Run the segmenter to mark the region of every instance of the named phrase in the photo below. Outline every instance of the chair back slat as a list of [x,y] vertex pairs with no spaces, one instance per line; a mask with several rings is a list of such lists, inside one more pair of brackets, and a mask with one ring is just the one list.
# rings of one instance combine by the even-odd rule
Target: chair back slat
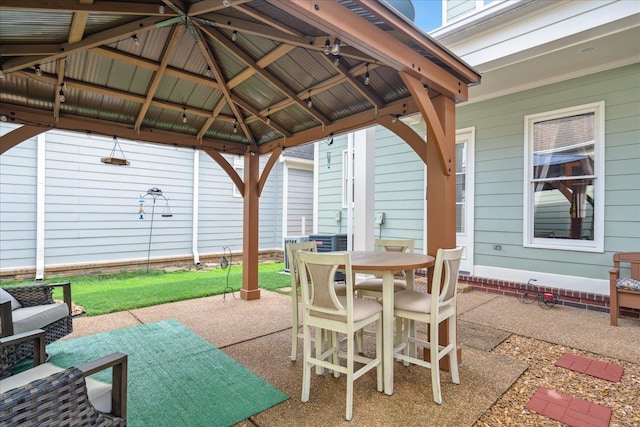
[[297,255],[298,251],[317,252],[317,246],[316,241],[306,241],[308,242],[290,243],[286,243],[286,250],[291,279],[291,283],[292,291],[300,287],[300,277],[298,269]]
[[[303,302],[305,309],[305,313],[316,310],[320,312],[333,314],[346,317],[349,306],[352,312],[353,298],[353,287],[350,257],[350,253],[315,253],[298,251],[298,265]],[[347,308],[340,302],[336,293],[335,280],[335,273],[339,266],[344,266],[347,291]]]
[[463,248],[459,247],[453,249],[438,249],[435,262],[435,266],[431,289],[432,297],[432,304],[434,311],[438,305],[440,305],[455,298],[461,259]]

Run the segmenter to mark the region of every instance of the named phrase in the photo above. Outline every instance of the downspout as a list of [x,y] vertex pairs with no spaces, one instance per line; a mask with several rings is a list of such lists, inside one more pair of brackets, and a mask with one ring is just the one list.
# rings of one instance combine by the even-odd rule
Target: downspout
[[192,247],[193,261],[196,266],[201,266],[200,262],[198,249],[199,215],[199,167],[200,163],[199,159],[200,155],[200,150],[194,150],[193,171],[193,191],[192,214]]
[[353,248],[353,206],[353,176],[354,166],[353,161],[354,139],[354,132],[350,132],[348,135],[347,160],[347,165],[343,165],[343,167],[347,167],[347,236],[347,250],[352,252]]
[[37,176],[36,199],[36,266],[35,281],[43,280],[45,267],[44,261],[45,255],[45,217],[46,169],[45,165],[46,157],[46,133],[40,133],[37,137]]

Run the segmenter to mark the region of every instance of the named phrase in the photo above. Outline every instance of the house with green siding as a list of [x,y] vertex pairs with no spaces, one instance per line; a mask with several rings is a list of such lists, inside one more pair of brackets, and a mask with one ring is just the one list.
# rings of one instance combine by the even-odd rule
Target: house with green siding
[[[461,278],[476,287],[513,296],[527,282],[559,294],[564,304],[599,310],[608,310],[608,274],[615,251],[640,251],[640,3],[635,1],[442,1],[442,26],[429,31],[429,35],[482,73],[482,84],[469,89],[469,101],[456,106],[457,242],[464,247]],[[405,142],[381,126],[316,142],[315,233],[347,233],[350,249],[371,249],[375,238],[414,238],[417,251],[426,251],[426,166]],[[425,124],[420,117],[399,117],[426,138]],[[417,23],[425,3],[414,2]]]

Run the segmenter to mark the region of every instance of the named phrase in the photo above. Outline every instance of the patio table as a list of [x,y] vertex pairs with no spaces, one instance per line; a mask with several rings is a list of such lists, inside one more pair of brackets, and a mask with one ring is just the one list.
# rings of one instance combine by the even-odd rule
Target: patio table
[[435,260],[433,256],[415,253],[407,253],[384,251],[352,251],[351,256],[352,269],[353,273],[381,274],[383,278],[383,364],[384,392],[388,395],[393,395],[393,362],[394,332],[394,274],[399,271],[405,271],[406,275],[407,287],[412,290],[414,283],[414,269],[433,267]]

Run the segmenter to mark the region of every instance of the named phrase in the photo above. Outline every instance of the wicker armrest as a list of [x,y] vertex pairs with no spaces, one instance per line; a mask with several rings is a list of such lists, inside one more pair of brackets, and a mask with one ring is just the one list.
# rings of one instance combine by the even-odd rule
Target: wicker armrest
[[53,289],[60,286],[63,290],[63,299],[71,312],[71,286],[70,282],[62,282],[49,284],[45,283],[32,285],[3,287],[3,289],[9,293],[24,307],[29,307],[54,303],[53,296]]
[[45,340],[45,331],[41,329],[37,329],[35,330],[2,338],[0,338],[0,348],[5,346],[14,345],[32,340],[34,341],[33,350],[34,366],[40,365],[40,364],[45,362],[46,357],[45,348],[46,343]]
[[0,337],[7,337],[13,335],[13,325],[11,305],[11,301],[7,301],[0,303]]
[[127,377],[128,357],[125,353],[116,352],[111,354],[78,366],[78,368],[83,372],[83,376],[86,377],[105,369],[112,368],[111,414],[121,418],[126,419],[127,400]]

